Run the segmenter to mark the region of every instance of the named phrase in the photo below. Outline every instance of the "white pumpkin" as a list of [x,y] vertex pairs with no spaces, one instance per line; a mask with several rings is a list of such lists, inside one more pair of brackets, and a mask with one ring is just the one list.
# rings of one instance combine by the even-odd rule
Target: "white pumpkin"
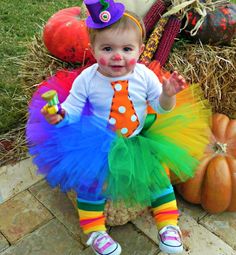
[[131,11],[135,13],[141,17],[143,18],[148,11],[151,7],[156,1],[157,0],[116,0],[116,2],[120,2],[124,4],[126,6],[126,10]]

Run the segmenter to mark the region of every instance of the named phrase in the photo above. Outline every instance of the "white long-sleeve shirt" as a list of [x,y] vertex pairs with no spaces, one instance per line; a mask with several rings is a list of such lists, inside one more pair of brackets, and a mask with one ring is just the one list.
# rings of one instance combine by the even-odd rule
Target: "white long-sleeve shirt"
[[98,64],[94,64],[83,71],[74,81],[69,95],[66,100],[62,103],[62,107],[67,112],[64,120],[60,122],[57,126],[73,123],[79,120],[87,99],[91,106],[91,110],[94,115],[108,121],[111,107],[112,100],[114,93],[111,82],[119,80],[128,80],[128,95],[133,104],[135,112],[139,120],[139,125],[131,136],[137,135],[142,130],[147,114],[147,104],[149,104],[153,109],[159,113],[167,112],[159,105],[159,97],[162,91],[162,86],[155,73],[142,64],[136,64],[133,72],[121,77],[107,77],[98,72]]

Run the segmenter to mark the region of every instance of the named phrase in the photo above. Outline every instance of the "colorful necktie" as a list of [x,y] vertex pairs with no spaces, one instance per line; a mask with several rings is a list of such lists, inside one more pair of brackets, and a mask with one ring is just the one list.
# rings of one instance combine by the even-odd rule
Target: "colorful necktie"
[[114,88],[114,93],[111,105],[111,108],[109,118],[109,125],[114,126],[115,130],[123,136],[128,137],[136,130],[139,125],[139,121],[132,102],[130,98],[129,99],[128,88],[128,82],[129,81],[126,80],[122,81],[116,81],[111,83],[113,90]]

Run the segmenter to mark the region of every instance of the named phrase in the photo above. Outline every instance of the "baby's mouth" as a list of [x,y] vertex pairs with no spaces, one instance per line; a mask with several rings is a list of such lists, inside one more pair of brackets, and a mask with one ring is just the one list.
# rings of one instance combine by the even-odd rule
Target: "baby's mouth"
[[119,65],[111,65],[110,67],[113,69],[120,69],[124,67],[125,66]]

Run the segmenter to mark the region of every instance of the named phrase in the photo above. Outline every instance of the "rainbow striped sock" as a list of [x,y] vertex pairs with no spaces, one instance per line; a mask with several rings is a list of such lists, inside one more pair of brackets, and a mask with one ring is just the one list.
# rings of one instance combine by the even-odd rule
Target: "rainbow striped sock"
[[155,220],[158,230],[159,230],[168,225],[172,225],[177,226],[178,221],[179,213],[177,206],[175,195],[172,186],[169,190],[169,192],[165,192],[162,196],[160,196],[153,201],[152,204],[152,208],[153,216]]
[[85,234],[88,234],[95,231],[106,231],[105,223],[105,219],[104,212],[105,202],[98,203],[82,202],[77,199],[77,203],[80,225],[82,229]]

